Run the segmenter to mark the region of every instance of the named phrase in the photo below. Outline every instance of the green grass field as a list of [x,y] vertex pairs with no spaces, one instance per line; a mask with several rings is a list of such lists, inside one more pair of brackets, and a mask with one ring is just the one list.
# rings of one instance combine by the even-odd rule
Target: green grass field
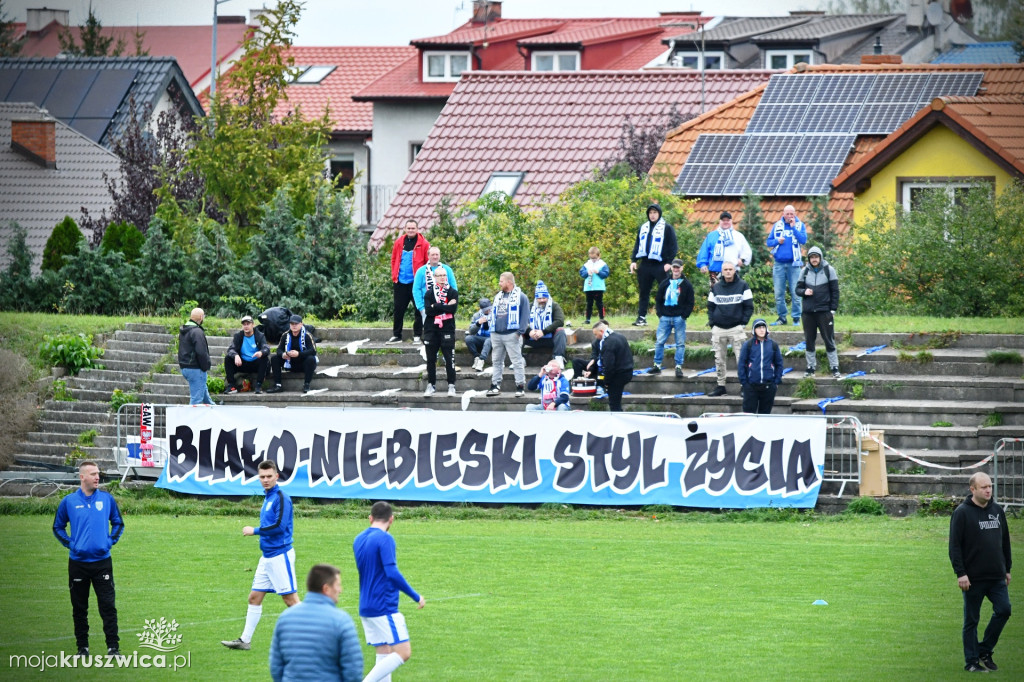
[[[863,679],[943,680],[963,675],[960,636],[962,601],[947,559],[947,518],[815,517],[787,523],[717,521],[706,515],[582,520],[539,518],[519,520],[398,519],[392,531],[397,539],[400,569],[428,603],[421,611],[404,595],[401,603],[411,631],[413,659],[395,673],[394,680],[724,680]],[[114,551],[122,652],[132,652],[145,619],[176,619],[192,666],[180,672],[103,669],[41,672],[10,669],[10,655],[74,650],[66,577],[66,552],[52,536],[50,515],[0,516],[0,604],[0,675],[4,679],[145,679],[266,680],[269,639],[282,602],[270,594],[250,652],[225,650],[218,642],[240,634],[258,551],[257,540],[239,532],[253,517],[126,515],[127,530]],[[300,582],[311,565],[325,560],[342,568],[341,607],[355,617],[359,591],[350,542],[367,525],[361,520],[296,517],[296,551]],[[1003,679],[1024,677],[1024,618],[1010,619],[995,655]],[[90,614],[93,652],[104,646],[94,599]],[[1010,521],[1015,548],[1024,546],[1020,521]],[[1019,580],[1010,584],[1011,601],[1023,604]],[[374,652],[363,647],[368,670]],[[991,612],[986,601],[983,624]]]

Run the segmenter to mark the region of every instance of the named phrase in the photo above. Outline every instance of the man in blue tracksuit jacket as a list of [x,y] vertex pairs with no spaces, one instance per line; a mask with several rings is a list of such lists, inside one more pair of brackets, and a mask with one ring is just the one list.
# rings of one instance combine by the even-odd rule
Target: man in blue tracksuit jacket
[[783,372],[783,358],[778,344],[769,337],[767,324],[764,319],[759,318],[754,321],[753,328],[754,337],[744,343],[740,352],[737,365],[738,377],[742,387],[742,408],[744,412],[759,414],[771,414],[777,389],[782,380]]
[[[77,655],[89,656],[88,623],[88,605],[90,584],[96,593],[99,612],[102,620],[108,655],[119,655],[119,643],[114,579],[110,549],[119,540],[124,529],[124,524],[115,499],[109,493],[99,490],[99,468],[94,461],[82,461],[79,465],[80,488],[61,500],[53,524],[53,533],[65,548],[69,549],[68,575],[77,650]],[[70,522],[71,535],[65,531]]]
[[778,318],[772,325],[783,325],[787,323],[786,290],[790,291],[793,325],[799,327],[802,310],[802,299],[797,295],[796,288],[803,264],[801,246],[807,242],[806,226],[796,215],[795,206],[788,205],[784,208],[782,216],[771,228],[766,239],[766,244],[770,249],[774,261],[773,270],[773,286]]
[[260,527],[245,526],[242,531],[244,536],[258,536],[260,540],[261,557],[254,575],[243,633],[238,639],[221,641],[222,645],[232,649],[249,650],[252,638],[262,614],[262,602],[266,593],[275,592],[281,596],[286,606],[290,607],[299,603],[295,573],[295,553],[292,545],[293,507],[289,496],[278,485],[279,471],[274,460],[263,460],[258,467],[258,476],[265,493],[265,500],[261,508]]

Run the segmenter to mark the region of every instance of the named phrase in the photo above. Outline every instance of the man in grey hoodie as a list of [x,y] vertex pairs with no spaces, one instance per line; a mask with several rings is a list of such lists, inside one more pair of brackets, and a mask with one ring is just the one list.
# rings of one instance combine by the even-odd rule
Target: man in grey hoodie
[[823,257],[821,249],[816,246],[808,250],[808,263],[801,272],[796,288],[797,294],[803,301],[803,312],[801,317],[804,333],[806,349],[805,353],[807,368],[804,377],[813,376],[816,370],[817,362],[815,351],[816,334],[820,331],[825,346],[831,374],[837,379],[841,378],[838,355],[835,343],[834,317],[839,301],[839,286],[836,271]]

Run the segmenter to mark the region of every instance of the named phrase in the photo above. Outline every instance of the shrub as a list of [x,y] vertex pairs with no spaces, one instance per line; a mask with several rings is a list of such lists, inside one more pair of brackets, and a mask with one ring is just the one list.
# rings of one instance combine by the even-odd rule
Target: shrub
[[116,413],[123,405],[138,402],[138,395],[134,392],[127,392],[120,389],[114,389],[110,399],[110,408],[112,412]]
[[70,402],[76,400],[67,386],[67,382],[63,380],[55,380],[53,383],[53,399],[57,401],[63,401]]
[[57,224],[48,239],[44,248],[42,264],[42,270],[58,271],[64,266],[66,257],[71,256],[77,253],[81,244],[85,244],[85,239],[77,224],[70,216],[66,216],[62,221]]
[[39,351],[41,359],[53,366],[63,367],[72,374],[77,374],[80,370],[101,366],[95,361],[103,355],[103,350],[92,345],[92,335],[87,336],[83,333],[76,334],[61,334],[54,336],[46,335],[39,347]]
[[986,361],[996,365],[1009,364],[1022,364],[1024,358],[1018,351],[1011,351],[993,350],[986,353]]
[[25,310],[30,308],[34,299],[33,282],[31,269],[33,257],[27,245],[27,231],[16,222],[10,221],[10,236],[7,246],[9,261],[7,268],[0,275],[0,301],[5,309]]
[[104,232],[99,248],[105,253],[115,251],[122,254],[126,262],[133,263],[140,257],[145,238],[142,232],[132,224],[124,222],[116,222],[109,225]]
[[226,386],[225,379],[221,377],[209,376],[208,374],[207,381],[207,388],[211,395],[215,395],[223,392]]
[[[126,262],[122,253],[115,251],[103,252],[99,249],[92,249],[83,241],[77,253],[67,259],[67,263],[60,271],[60,277],[73,285],[66,293],[62,305],[64,311],[72,313],[115,314],[134,310],[137,304],[147,298],[147,291],[141,278],[137,276],[135,268]],[[148,261],[154,265],[144,273],[147,280],[150,272],[158,272],[164,266],[157,261]]]
[[923,516],[950,516],[959,504],[959,500],[953,497],[949,497],[930,495],[921,495],[919,498],[919,505],[917,513]]
[[1004,421],[1003,414],[999,412],[994,412],[987,415],[983,421],[982,427],[994,427],[1001,426]]
[[93,428],[78,434],[77,440],[77,444],[83,447],[95,447],[95,439],[98,434],[97,430]]
[[954,423],[947,421],[934,421],[931,426],[934,428],[952,427]]
[[875,515],[877,516],[884,515],[884,507],[879,501],[871,497],[858,497],[850,501],[845,512],[851,514]]
[[800,380],[793,393],[793,397],[800,399],[809,399],[817,397],[817,390],[814,377],[807,377]]

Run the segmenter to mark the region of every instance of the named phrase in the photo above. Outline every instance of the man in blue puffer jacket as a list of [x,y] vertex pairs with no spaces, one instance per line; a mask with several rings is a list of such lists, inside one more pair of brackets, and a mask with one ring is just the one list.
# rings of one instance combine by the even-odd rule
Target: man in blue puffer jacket
[[782,380],[783,372],[783,359],[781,351],[777,343],[769,338],[767,325],[764,319],[758,318],[753,323],[753,337],[745,342],[740,352],[738,362],[738,375],[742,388],[742,408],[744,412],[759,414],[771,414],[777,389]]
[[[114,579],[110,549],[119,539],[125,527],[115,499],[107,492],[98,489],[100,474],[98,466],[92,461],[82,461],[79,465],[80,488],[61,499],[53,524],[53,533],[65,548],[69,549],[68,575],[78,656],[89,656],[88,623],[88,605],[90,584],[96,592],[99,612],[102,620],[108,655],[119,655],[119,643]],[[71,536],[65,530],[70,522]]]
[[341,682],[357,682],[363,679],[363,658],[360,644],[352,618],[344,611],[335,607],[342,589],[339,568],[328,564],[318,564],[311,568],[306,580],[307,594],[303,602],[285,611],[278,619],[273,633],[270,650],[270,673],[274,682],[307,680],[317,682],[324,680],[337,680]]

